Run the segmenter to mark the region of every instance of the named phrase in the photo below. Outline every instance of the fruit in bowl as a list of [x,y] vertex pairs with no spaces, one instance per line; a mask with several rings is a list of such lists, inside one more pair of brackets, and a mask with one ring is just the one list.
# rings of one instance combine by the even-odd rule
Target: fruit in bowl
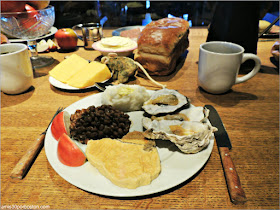
[[1,1],[1,12],[20,12],[25,11],[25,6],[26,2],[24,1]]
[[132,54],[133,52],[137,47],[137,42],[136,42],[131,39],[126,37],[114,36],[112,37],[102,38],[101,40],[96,42],[92,45],[93,49],[94,49],[101,52],[102,55],[107,55],[110,53],[115,53],[119,56],[128,56]]
[[23,12],[28,9],[26,9],[26,4],[33,7],[37,10],[43,9],[47,7],[49,5],[50,1],[48,0],[46,1],[1,1],[1,12]]
[[40,1],[42,0],[38,1],[27,1],[26,4],[28,4],[32,6],[37,10],[43,9],[47,7],[49,5],[50,1],[51,0],[42,1],[44,0]]

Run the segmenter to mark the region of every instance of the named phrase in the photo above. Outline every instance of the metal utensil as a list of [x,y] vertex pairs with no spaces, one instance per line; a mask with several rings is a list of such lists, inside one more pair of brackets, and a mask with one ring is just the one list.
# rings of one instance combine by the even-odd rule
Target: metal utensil
[[39,153],[43,145],[44,140],[45,138],[46,132],[48,128],[57,114],[61,112],[64,109],[61,107],[60,106],[54,115],[46,129],[43,133],[41,133],[40,137],[35,141],[34,142],[23,156],[19,161],[14,168],[11,173],[11,178],[19,179],[23,179],[23,178],[26,174],[28,170],[36,158],[38,153]]
[[216,110],[213,106],[209,105],[205,105],[206,108],[210,110],[209,119],[212,125],[219,129],[218,130],[218,131],[214,133],[219,152],[224,172],[230,197],[232,203],[237,204],[246,202],[246,198],[245,193],[241,186],[240,180],[230,155],[229,151],[232,147],[229,137],[221,120]]
[[107,82],[104,83],[96,82],[95,85],[100,91],[104,92],[105,91],[107,86],[111,86],[114,84],[110,83],[105,83]]
[[279,15],[269,26],[260,33],[259,32],[258,38],[259,38],[270,30],[273,25],[279,20]]

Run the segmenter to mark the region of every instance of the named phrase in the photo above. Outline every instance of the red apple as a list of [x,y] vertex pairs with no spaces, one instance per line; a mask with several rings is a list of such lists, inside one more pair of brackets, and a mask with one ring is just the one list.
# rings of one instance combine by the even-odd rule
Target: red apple
[[37,10],[46,8],[49,4],[50,2],[49,0],[43,1],[44,0],[40,0],[38,1],[1,1],[1,12],[21,12],[25,11],[25,4],[27,4],[31,5]]
[[58,46],[62,49],[68,50],[76,48],[78,39],[78,37],[76,33],[73,29],[69,28],[62,28],[64,29],[59,29],[55,34],[55,36]]
[[[35,8],[29,5],[30,4],[25,4],[25,10],[30,12],[29,14],[36,13],[38,13]],[[32,11],[32,13],[31,12]]]
[[[24,18],[22,18],[20,20],[21,24],[23,28],[32,30],[36,30],[36,28],[37,27],[33,28],[34,26],[38,21],[39,15],[35,8],[27,4],[25,4],[25,9],[28,13],[27,12],[25,16],[24,14]],[[23,14],[22,16],[23,17]]]
[[35,9],[40,10],[45,8],[49,5],[50,1],[51,0],[42,1],[44,0],[40,0],[38,1],[27,1],[27,5],[28,4],[34,7]]
[[25,11],[25,7],[26,1],[1,1],[1,12],[21,12]]
[[52,123],[51,126],[51,131],[54,138],[58,141],[61,136],[65,133],[65,134],[69,134],[70,116],[68,112],[64,111],[62,112],[61,112],[54,118]]
[[83,165],[86,161],[86,157],[84,153],[70,137],[64,133],[63,133],[58,142],[57,153],[59,161],[65,165],[75,167]]
[[10,43],[8,39],[5,35],[1,33],[1,44]]

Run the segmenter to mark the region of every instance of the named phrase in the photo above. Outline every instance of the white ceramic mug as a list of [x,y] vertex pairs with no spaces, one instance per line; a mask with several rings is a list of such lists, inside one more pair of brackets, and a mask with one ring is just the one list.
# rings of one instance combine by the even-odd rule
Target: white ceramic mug
[[[215,94],[219,94],[224,93],[231,89],[233,85],[244,82],[255,76],[260,69],[261,63],[259,57],[254,54],[244,53],[244,48],[240,45],[228,42],[216,41],[212,41],[200,45],[199,57],[198,70],[198,85],[203,88],[207,92]],[[253,69],[247,74],[243,76],[238,77],[240,66],[245,61],[251,59],[255,61],[255,65]]]
[[1,57],[0,67],[1,69],[1,91],[8,94],[18,94],[22,93],[27,90],[32,86],[33,78],[33,71],[32,66],[28,52],[28,49],[26,45],[19,43],[12,43],[10,44],[4,44],[0,45]]

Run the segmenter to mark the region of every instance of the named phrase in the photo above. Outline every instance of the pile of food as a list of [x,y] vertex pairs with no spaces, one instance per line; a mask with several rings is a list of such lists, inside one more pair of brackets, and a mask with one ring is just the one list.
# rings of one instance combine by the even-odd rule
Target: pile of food
[[[161,171],[161,163],[156,142],[169,140],[179,149],[173,152],[179,152],[186,155],[200,152],[208,146],[211,138],[216,129],[210,125],[207,119],[209,110],[191,105],[189,99],[175,90],[170,89],[152,79],[149,74],[154,75],[168,75],[174,71],[179,56],[185,51],[189,44],[188,40],[189,28],[188,22],[180,18],[165,18],[148,24],[142,31],[134,31],[138,38],[138,49],[136,49],[134,58],[121,56],[116,53],[107,53],[111,50],[115,50],[123,46],[131,47],[134,42],[128,42],[129,38],[119,37],[105,38],[96,44],[102,47],[103,56],[100,62],[94,62],[88,63],[88,61],[74,54],[51,70],[49,74],[57,80],[75,87],[83,88],[96,82],[100,82],[112,77],[114,85],[108,86],[101,96],[101,106],[92,105],[83,109],[78,109],[70,115],[65,113],[57,116],[60,120],[54,119],[52,126],[53,137],[59,142],[57,151],[59,160],[64,164],[70,166],[79,166],[84,164],[86,160],[114,184],[121,187],[132,189],[149,184],[158,177]],[[129,78],[135,76],[139,70],[143,71],[149,79],[162,89],[155,91],[149,91],[138,85],[125,85]],[[130,114],[135,112],[140,113],[138,122],[132,121]],[[86,147],[85,151],[81,151],[75,142],[79,142]],[[141,130],[132,130],[133,123],[140,124]],[[129,36],[125,32],[120,35]]]
[[[58,156],[62,163],[69,166],[76,166],[83,165],[86,159],[103,175],[116,185],[122,187],[132,189],[149,184],[158,177],[161,171],[161,166],[156,141],[163,141],[168,140],[176,145],[180,149],[176,152],[182,152],[186,155],[199,152],[207,147],[213,134],[217,129],[209,124],[207,118],[210,112],[206,108],[200,107],[196,107],[190,104],[190,100],[177,91],[165,88],[157,91],[148,91],[143,87],[136,85],[129,85],[119,84],[108,88],[101,94],[101,106],[90,106],[85,109],[78,109],[71,116],[64,114],[63,126],[59,123],[55,124],[58,120],[55,118],[52,124],[52,131],[59,131],[53,127],[67,127],[70,129],[61,129],[61,138],[53,132],[53,136],[58,140]],[[137,131],[131,130],[131,125],[136,122],[131,121],[129,113],[134,111],[141,112],[140,120],[145,131]],[[78,141],[86,145],[85,154],[76,147],[75,141]],[[62,144],[70,144],[69,150]],[[70,154],[72,150],[75,151],[74,156]],[[57,116],[62,119],[62,114]]]
[[169,140],[174,143],[183,153],[196,153],[202,150],[208,146],[210,142],[210,138],[213,132],[217,129],[205,123],[205,119],[207,119],[209,112],[206,108],[198,107],[191,107],[187,98],[175,90],[163,89],[155,92],[148,101],[145,102],[142,107],[150,116],[143,118],[143,126],[146,130],[143,135],[149,139]]
[[143,86],[135,85],[130,85],[118,84],[120,85],[112,86],[108,86],[102,95],[102,98],[101,103],[106,105],[110,105],[119,110],[127,112],[141,110],[142,107],[145,101],[147,101],[150,97],[149,93],[147,91]]
[[97,107],[91,106],[86,109],[78,110],[73,114],[71,115],[70,122],[70,136],[74,139],[82,143],[87,143],[87,141],[91,139],[114,138],[120,138],[127,134],[129,130],[131,122],[128,115],[121,111],[116,109],[109,105],[104,105]]
[[93,85],[97,82],[102,82],[111,78],[111,73],[107,66],[106,65],[99,62],[97,62],[93,61],[89,63],[87,60],[75,54],[72,54],[72,55],[54,67],[49,73],[50,76],[61,82],[77,88],[83,88],[88,87]]
[[[113,84],[127,83],[130,78],[135,76],[140,69],[154,84],[164,89],[166,86],[155,81],[150,75],[166,76],[170,74],[175,70],[177,61],[179,58],[185,51],[189,45],[188,35],[189,33],[189,22],[181,18],[164,18],[150,23],[141,31],[139,30],[132,32],[138,35],[137,42],[128,37],[129,32],[122,32],[120,36],[116,36],[103,38],[99,41],[93,44],[93,48],[100,51],[103,56],[100,62],[92,62],[88,64],[85,59],[73,54],[68,58],[60,63],[49,72],[50,76],[61,82],[77,88],[85,88],[93,85],[97,82],[103,82],[112,77]],[[129,58],[133,51],[135,52],[134,58]]]

